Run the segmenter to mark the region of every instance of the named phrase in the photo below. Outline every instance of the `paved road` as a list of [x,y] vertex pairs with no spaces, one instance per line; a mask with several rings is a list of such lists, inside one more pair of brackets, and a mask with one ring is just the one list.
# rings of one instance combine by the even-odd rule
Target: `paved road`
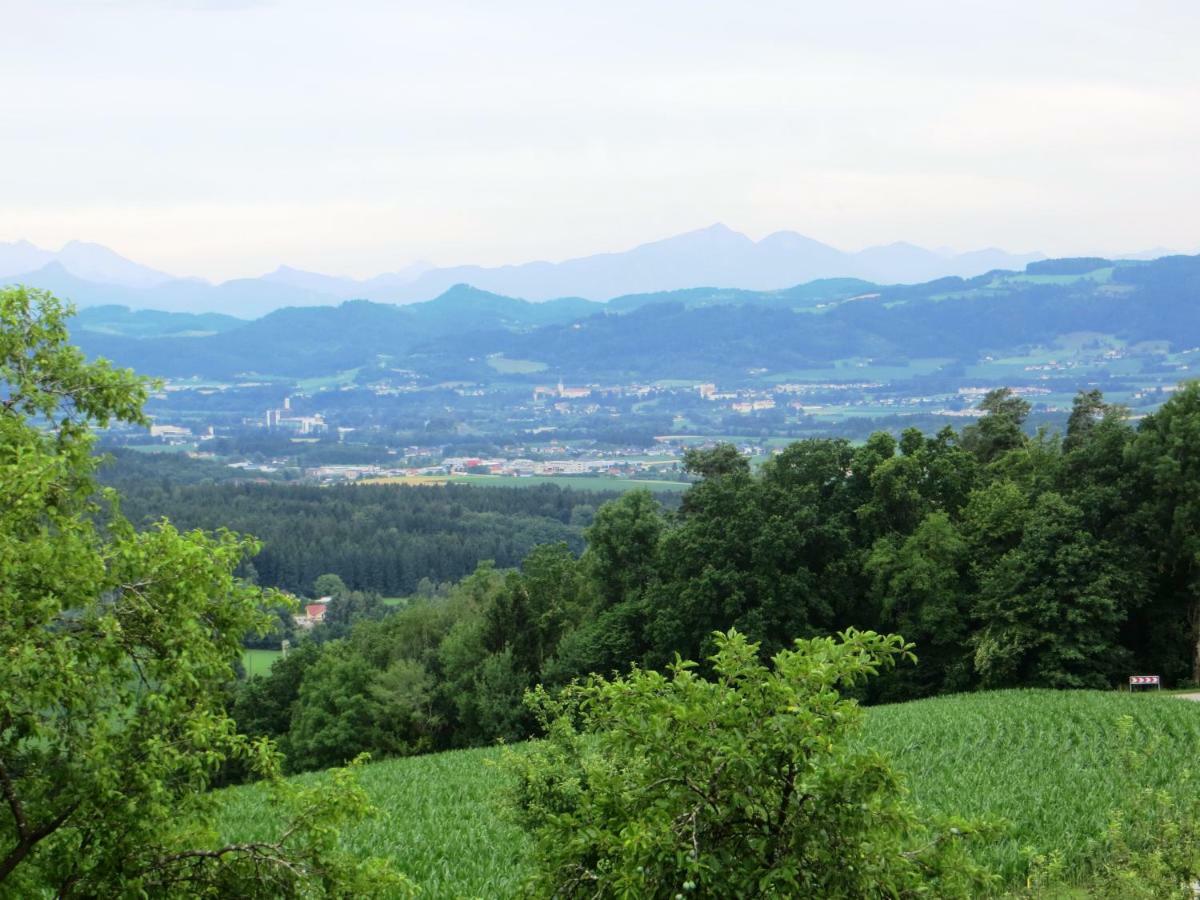
[[1200,691],[1195,693],[1190,693],[1178,694],[1174,695],[1179,698],[1193,701],[1200,702]]

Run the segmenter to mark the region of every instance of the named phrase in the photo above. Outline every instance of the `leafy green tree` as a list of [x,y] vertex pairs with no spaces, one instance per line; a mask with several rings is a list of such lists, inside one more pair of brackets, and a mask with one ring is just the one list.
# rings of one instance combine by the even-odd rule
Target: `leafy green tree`
[[1072,410],[1068,419],[1066,436],[1063,442],[1063,449],[1068,452],[1075,449],[1085,443],[1098,423],[1116,410],[1104,401],[1102,392],[1097,388],[1087,391],[1079,391],[1072,402]]
[[1030,511],[1019,543],[980,574],[979,598],[975,613],[982,625],[974,638],[976,667],[986,687],[1021,685],[1066,688],[1106,688],[1128,661],[1119,643],[1119,630],[1127,615],[1125,600],[1130,588],[1128,573],[1120,563],[1120,558],[1082,529],[1082,514],[1055,493],[1041,495]]
[[579,623],[584,617],[593,599],[583,574],[583,567],[564,543],[540,545],[526,557],[520,572],[510,573],[505,581],[505,588],[484,613],[485,621],[484,645],[491,652],[510,650],[515,668],[536,677],[568,628]]
[[434,684],[432,676],[422,663],[413,659],[396,659],[385,671],[377,673],[369,689],[379,721],[386,724],[387,742],[379,751],[392,755],[406,755],[433,750],[435,736],[442,722],[434,707]]
[[535,872],[529,892],[538,897],[863,897],[974,896],[989,880],[968,862],[958,837],[967,829],[960,822],[924,825],[905,801],[902,784],[886,759],[855,742],[863,712],[838,693],[912,653],[900,637],[850,631],[838,637],[803,641],[775,655],[769,668],[760,661],[759,648],[736,632],[716,636],[711,681],[697,675],[694,663],[678,661],[664,673],[640,670],[612,681],[596,677],[555,699],[541,690],[530,697],[547,730],[547,739],[507,758],[517,777],[511,803],[531,838]]
[[1022,427],[1030,411],[1030,404],[1013,393],[1008,387],[989,391],[978,406],[985,414],[977,423],[964,429],[962,435],[962,445],[974,453],[984,463],[992,462],[1007,451],[1020,447],[1026,442]]
[[865,570],[874,580],[874,593],[880,603],[882,616],[887,626],[912,637],[922,652],[922,666],[884,676],[889,688],[900,682],[906,689],[900,693],[901,698],[968,689],[974,679],[968,644],[971,627],[968,545],[945,512],[931,512],[908,538],[889,537],[878,540],[865,563]]
[[[1135,518],[1145,547],[1155,560],[1157,602],[1148,612],[1163,631],[1155,656],[1166,660],[1182,651],[1191,658],[1190,676],[1193,683],[1200,683],[1200,382],[1192,381],[1181,388],[1158,411],[1143,420],[1129,452],[1136,473],[1135,492],[1143,500]],[[1188,647],[1170,646],[1171,635],[1185,635]]]
[[314,581],[313,586],[314,595],[320,597],[330,597],[337,598],[346,593],[348,589],[340,575],[330,573],[319,575]]
[[245,759],[261,774],[278,782],[278,761],[270,746],[239,736],[222,703],[244,635],[268,627],[261,591],[234,576],[239,564],[256,549],[254,542],[229,533],[180,532],[164,521],[140,533],[121,517],[111,491],[100,498],[108,508],[103,527],[98,522],[92,427],[116,421],[143,425],[147,382],[102,361],[89,363],[68,341],[65,307],[46,292],[11,287],[0,291],[0,686],[0,892],[7,896],[324,895],[365,887],[329,839],[332,828],[365,811],[365,799],[346,782],[318,788],[298,800],[303,809],[279,809],[283,837],[273,843],[220,846],[206,827],[214,802],[207,789],[228,759]]
[[597,512],[593,522],[586,532],[587,546],[585,562],[597,584],[603,606],[612,606],[640,594],[654,578],[658,542],[664,527],[661,508],[649,491],[640,489],[627,493],[617,500],[604,504]]
[[720,443],[713,447],[704,449],[690,449],[685,452],[683,462],[685,471],[705,479],[713,479],[726,475],[747,474],[750,470],[749,460],[741,454],[735,445],[727,443]]
[[658,580],[649,593],[648,662],[662,666],[678,653],[695,658],[704,654],[713,631],[735,627],[764,644],[769,653],[786,645],[796,636],[814,634],[833,625],[836,605],[852,606],[859,594],[856,554],[857,530],[855,485],[850,480],[854,450],[845,440],[813,440],[795,443],[763,465],[759,474],[737,472],[701,481],[689,490],[675,526],[664,534],[659,555]]
[[378,704],[372,690],[376,683],[377,672],[361,655],[351,652],[340,642],[331,644],[305,673],[293,711],[286,745],[289,768],[295,771],[343,765],[362,752],[379,751],[388,748],[387,724],[380,717]]

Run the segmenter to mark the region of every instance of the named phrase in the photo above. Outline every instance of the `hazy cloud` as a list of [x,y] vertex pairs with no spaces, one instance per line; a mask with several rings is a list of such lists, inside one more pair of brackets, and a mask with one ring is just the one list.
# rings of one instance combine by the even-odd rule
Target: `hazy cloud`
[[588,7],[562,3],[209,2],[17,3],[1,1],[0,79],[13,88],[0,93],[0,237],[57,245],[73,237],[99,241],[159,268],[216,277],[263,272],[280,263],[362,275],[399,267],[414,259],[491,264],[615,249],[721,220],[756,237],[787,227],[848,249],[899,239],[964,249],[986,245],[1058,253],[1131,251],[1154,245],[1195,248],[1200,236],[1200,106],[1200,68],[1194,63],[1200,10],[1191,3],[1037,2],[776,3],[616,2]]

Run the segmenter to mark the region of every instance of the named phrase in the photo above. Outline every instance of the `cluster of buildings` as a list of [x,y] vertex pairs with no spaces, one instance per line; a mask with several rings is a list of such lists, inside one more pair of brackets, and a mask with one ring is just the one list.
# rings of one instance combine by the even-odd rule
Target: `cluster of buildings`
[[575,400],[593,397],[602,398],[631,397],[638,399],[643,399],[662,390],[654,385],[639,384],[602,386],[598,385],[576,386],[567,386],[561,378],[556,386],[539,385],[533,389],[533,401],[538,402],[549,400]]
[[321,433],[327,431],[327,425],[323,416],[319,414],[307,416],[292,414],[290,397],[284,399],[282,408],[270,409],[266,410],[266,428],[271,429],[276,429],[296,432],[303,435]]
[[[774,409],[780,401],[780,395],[798,395],[839,391],[861,391],[884,387],[882,382],[831,382],[827,383],[783,383],[764,388],[745,388],[729,391],[719,391],[714,383],[700,383],[695,388],[702,399],[714,403],[724,403],[731,411],[741,414],[747,414]],[[789,408],[800,411],[821,408],[796,400],[786,402]]]

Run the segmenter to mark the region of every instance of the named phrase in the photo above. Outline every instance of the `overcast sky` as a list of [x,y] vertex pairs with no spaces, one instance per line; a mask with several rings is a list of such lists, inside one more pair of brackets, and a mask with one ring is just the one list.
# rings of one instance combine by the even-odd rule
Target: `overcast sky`
[[210,0],[0,0],[0,241],[24,238],[53,248],[72,238],[98,241],[151,266],[214,278],[262,273],[280,265],[366,276],[424,258],[440,265],[555,259],[617,249],[720,221],[755,238],[787,228],[850,250],[898,239],[965,250],[990,245],[1060,254],[1200,248],[1200,3],[1159,1],[852,2],[561,2],[246,2]]

